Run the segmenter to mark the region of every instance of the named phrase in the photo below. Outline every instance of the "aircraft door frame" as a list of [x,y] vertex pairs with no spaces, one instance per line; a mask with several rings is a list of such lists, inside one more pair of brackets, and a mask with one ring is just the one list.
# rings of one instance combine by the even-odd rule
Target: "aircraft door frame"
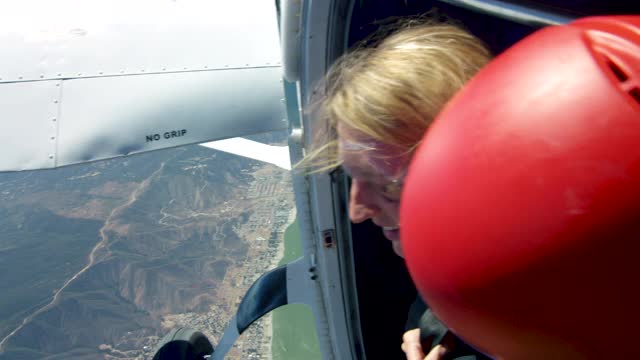
[[[364,357],[357,302],[355,295],[355,277],[350,250],[348,232],[349,221],[345,220],[346,208],[343,173],[303,175],[294,172],[294,185],[304,253],[310,260],[320,280],[319,298],[314,309],[320,345],[325,359],[360,359]],[[308,109],[318,81],[322,78],[330,66],[347,48],[347,38],[350,18],[355,1],[310,1],[303,2],[302,17],[299,72],[292,77],[298,78],[298,91],[302,109]],[[308,111],[301,111],[302,129],[293,128],[290,144],[293,163],[302,159],[302,144],[309,144],[313,135],[311,129],[313,114]]]

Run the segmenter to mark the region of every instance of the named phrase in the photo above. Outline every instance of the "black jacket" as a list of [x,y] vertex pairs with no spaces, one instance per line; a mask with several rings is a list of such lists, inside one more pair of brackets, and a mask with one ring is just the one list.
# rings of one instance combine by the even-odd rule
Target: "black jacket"
[[426,303],[419,296],[410,308],[406,325],[406,331],[420,327],[420,335],[422,347],[425,354],[431,349],[439,344],[444,343],[449,350],[446,358],[453,360],[485,360],[490,358],[474,349],[448,330],[444,324],[440,322],[428,307]]

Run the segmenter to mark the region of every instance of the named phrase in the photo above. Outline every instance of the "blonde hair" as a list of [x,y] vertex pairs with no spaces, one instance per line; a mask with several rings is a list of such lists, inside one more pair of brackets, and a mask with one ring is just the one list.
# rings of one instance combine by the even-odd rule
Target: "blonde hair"
[[372,45],[363,43],[337,61],[330,69],[321,85],[324,89],[321,98],[315,102],[318,108],[316,121],[314,125],[315,137],[306,156],[296,167],[303,167],[313,172],[329,170],[342,164],[338,152],[337,128],[339,124],[362,137],[412,153],[418,145],[429,125],[447,102],[491,57],[490,53],[480,40],[458,26],[446,23],[422,20],[406,20],[391,33]]

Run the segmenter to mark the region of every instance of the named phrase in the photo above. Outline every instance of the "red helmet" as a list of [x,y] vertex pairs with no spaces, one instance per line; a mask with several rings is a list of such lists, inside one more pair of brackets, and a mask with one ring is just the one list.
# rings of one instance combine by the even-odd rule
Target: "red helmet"
[[401,202],[401,239],[408,267],[419,290],[436,315],[459,336],[489,355],[507,359],[612,358],[639,354],[634,345],[640,340],[640,16],[583,18],[569,25],[545,28],[524,39],[491,62],[447,105],[425,137],[411,163]]

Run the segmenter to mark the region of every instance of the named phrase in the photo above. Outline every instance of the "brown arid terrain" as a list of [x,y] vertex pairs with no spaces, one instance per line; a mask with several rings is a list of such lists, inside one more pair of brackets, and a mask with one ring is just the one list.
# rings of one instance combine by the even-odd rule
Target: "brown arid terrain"
[[[198,147],[189,147],[49,171],[0,175],[0,273],[12,275],[0,278],[0,287],[5,295],[0,302],[0,359],[148,359],[159,339],[172,327],[187,326],[203,331],[215,344],[248,287],[265,271],[276,266],[283,252],[282,234],[294,216],[290,173],[274,166]],[[243,336],[228,358],[270,357],[270,323],[268,318],[258,322]]]

